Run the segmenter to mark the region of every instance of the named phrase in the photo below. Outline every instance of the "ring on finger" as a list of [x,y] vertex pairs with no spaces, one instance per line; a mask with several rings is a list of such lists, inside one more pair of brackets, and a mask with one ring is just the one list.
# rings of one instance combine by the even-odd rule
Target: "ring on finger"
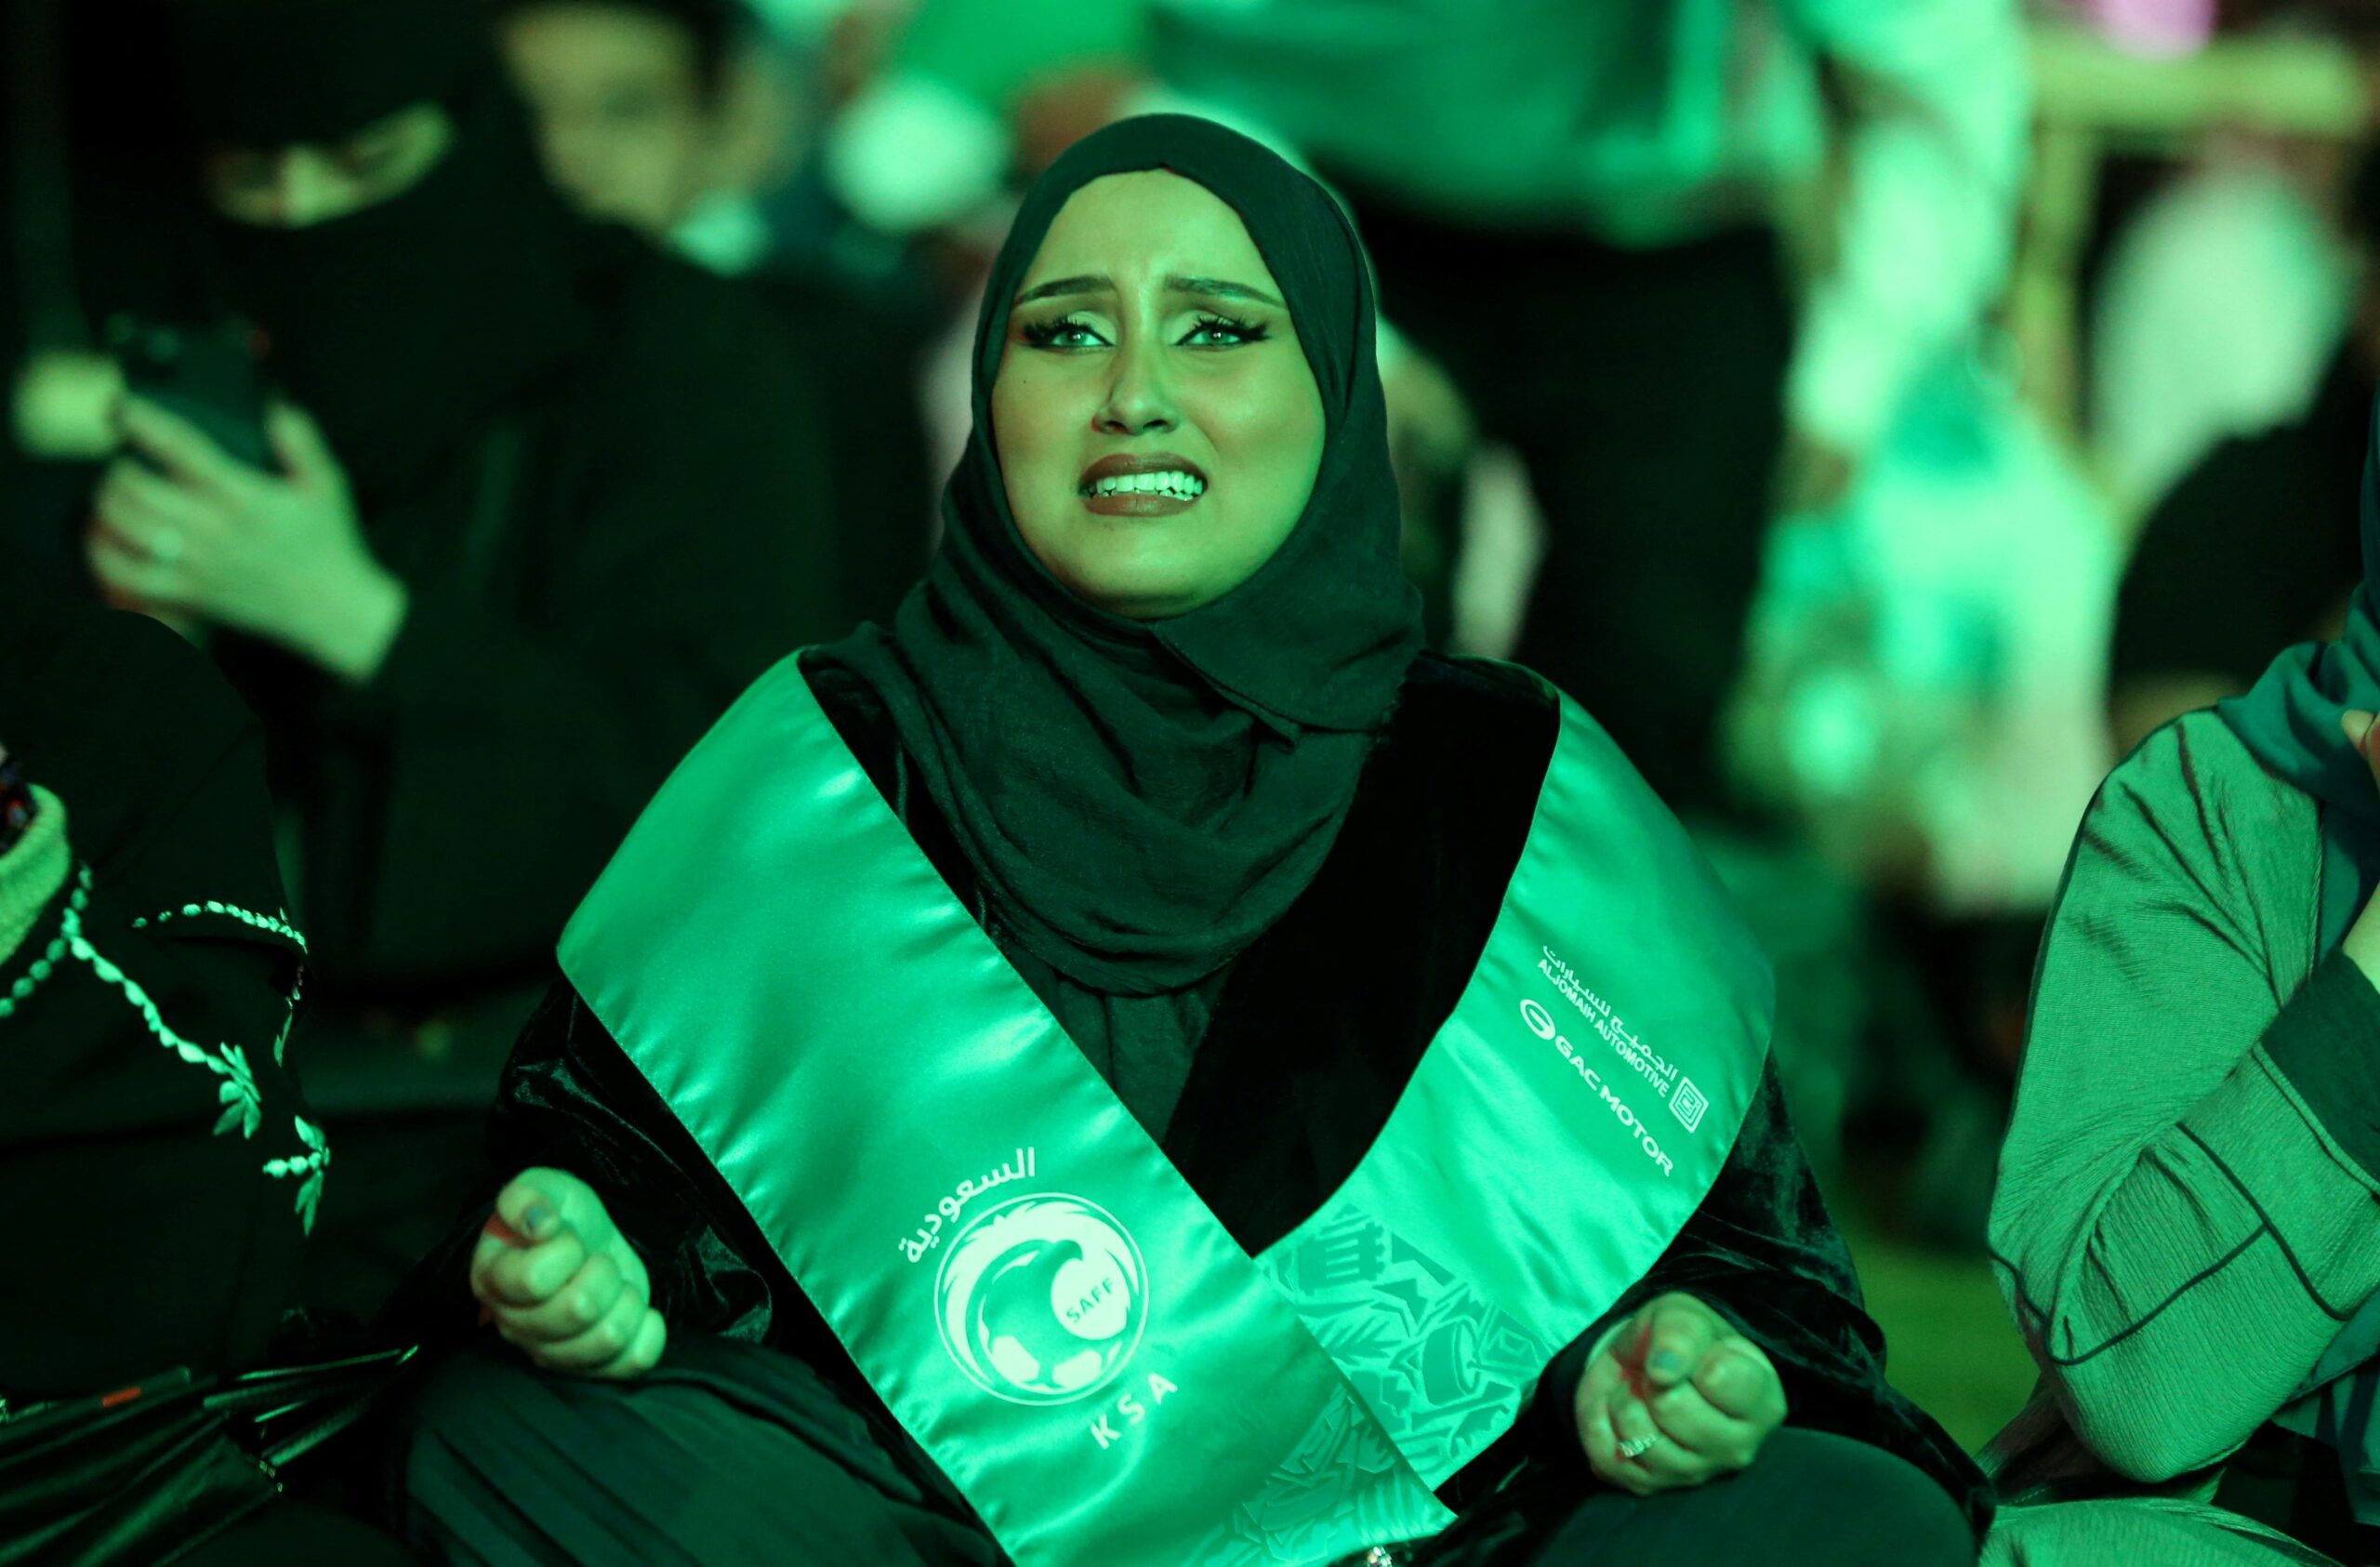
[[1637,1459],[1656,1446],[1662,1439],[1659,1433],[1656,1432],[1632,1439],[1622,1440],[1618,1442],[1617,1451],[1621,1458],[1631,1460]]

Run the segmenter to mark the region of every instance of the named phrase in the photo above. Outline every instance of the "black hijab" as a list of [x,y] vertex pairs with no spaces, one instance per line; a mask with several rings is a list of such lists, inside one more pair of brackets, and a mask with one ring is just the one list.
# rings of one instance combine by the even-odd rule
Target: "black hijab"
[[557,374],[588,348],[593,328],[576,295],[579,229],[544,180],[524,110],[509,87],[479,19],[463,0],[176,0],[175,55],[196,130],[207,140],[259,148],[339,140],[408,104],[442,103],[455,120],[455,141],[416,185],[379,204],[302,228],[262,227],[218,219],[208,228],[231,304],[267,331],[272,378],[317,418],[366,507],[414,498],[439,485],[473,439],[534,383]]
[[[1327,856],[1421,638],[1418,597],[1401,570],[1397,504],[1374,352],[1375,308],[1366,259],[1347,218],[1320,186],[1255,142],[1202,119],[1163,114],[1112,125],[1071,148],[1030,189],[990,276],[975,339],[972,435],[945,493],[943,548],[886,632],[875,627],[818,655],[860,675],[886,703],[906,751],[979,874],[993,914],[1025,949],[1069,981],[1114,996],[1150,996],[1184,989],[1217,973],[1289,908]],[[1314,489],[1291,535],[1253,578],[1213,604],[1168,620],[1138,623],[1091,607],[1062,588],[1024,544],[1010,510],[991,430],[991,397],[1013,299],[1056,216],[1075,191],[1104,175],[1158,169],[1194,179],[1236,209],[1279,285],[1326,408],[1327,439]]]

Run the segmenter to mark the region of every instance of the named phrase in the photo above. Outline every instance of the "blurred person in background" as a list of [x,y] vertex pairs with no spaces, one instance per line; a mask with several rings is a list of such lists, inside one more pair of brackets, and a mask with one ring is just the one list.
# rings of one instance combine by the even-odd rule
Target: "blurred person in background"
[[826,524],[834,529],[840,590],[848,619],[885,618],[925,565],[933,497],[917,384],[930,321],[893,297],[821,265],[798,263],[776,246],[762,199],[781,158],[793,133],[752,100],[776,98],[764,74],[780,66],[739,0],[492,0],[501,53],[531,113],[547,172],[558,189],[590,218],[619,222],[718,272],[747,278],[786,328],[785,353],[813,390],[824,424]]
[[2327,196],[2331,148],[2224,134],[2216,128],[2212,147],[2178,168],[2165,162],[2113,167],[2101,206],[2123,202],[2127,177],[2155,180],[2135,209],[2116,213],[2104,262],[2095,278],[2088,333],[2090,449],[2095,467],[2122,511],[2135,518],[2155,506],[2217,445],[2299,418],[2351,316],[2357,248]]
[[306,942],[288,921],[274,863],[261,731],[203,655],[147,618],[22,591],[21,578],[0,589],[0,1554],[39,1549],[42,1561],[146,1563],[196,1542],[183,1562],[241,1567],[411,1560],[364,1527],[310,1505],[274,1500],[281,1487],[219,1429],[165,1447],[143,1419],[188,1376],[200,1384],[258,1365],[269,1356],[328,1175],[329,1149],[301,1096],[285,1049],[298,1007]]
[[[2153,130],[2145,147],[2120,134],[2104,147],[2094,199],[2105,253],[2089,279],[2087,434],[2094,466],[2126,522],[2145,516],[2218,446],[2303,419],[2342,340],[2354,329],[2360,275],[2369,246],[2358,190],[2362,153],[2350,136],[2309,128],[2324,113],[2372,116],[2380,10],[2360,0],[2095,0],[2098,27],[2118,50],[2109,62],[2122,69],[2127,56],[2171,57],[2205,99],[2174,115],[2194,94],[2187,86],[2161,111],[2155,74],[2135,75],[2135,104],[2112,92],[2094,113],[2141,113]],[[2244,687],[2276,648],[2306,632],[2300,625],[2260,651],[2240,677]],[[2291,122],[2282,96],[2324,106]],[[2360,407],[2349,417],[2360,445]]]
[[2351,299],[2345,324],[2296,414],[2218,443],[2189,467],[2149,511],[2123,578],[2109,661],[2109,724],[2118,753],[2127,752],[2170,719],[2248,690],[2278,650],[2307,637],[2335,636],[2360,573],[2356,482],[2365,458],[2366,425],[2380,378],[2380,149],[2367,145],[2355,168],[2343,225],[2352,244]]
[[2380,633],[2372,618],[2380,565],[2380,470],[2367,465],[2360,496],[2361,588],[2336,640],[2285,651],[2244,697],[2164,724],[2111,773],[2082,825],[2039,963],[2024,1062],[1991,1215],[1991,1246],[2008,1300],[2043,1375],[2041,1393],[1989,1455],[2005,1501],[1995,1559],[2037,1567],[2118,1561],[2194,1564],[2380,1560],[2380,909],[2370,898],[2380,870]]
[[[196,179],[225,303],[269,336],[270,407],[250,454],[237,457],[194,411],[134,394],[121,410],[126,447],[97,485],[87,564],[107,595],[172,618],[204,638],[267,724],[286,875],[311,937],[324,1069],[317,1082],[325,1111],[422,1109],[416,1090],[452,1109],[460,1147],[563,918],[652,789],[744,684],[785,648],[840,631],[814,392],[792,366],[768,313],[733,286],[568,212],[541,179],[526,123],[462,0],[212,0],[172,7],[174,64],[197,126]],[[387,1122],[385,1145],[356,1133],[354,1197],[324,1216],[328,1296],[362,1307],[418,1246],[406,1223],[443,1224],[434,1182],[452,1178],[418,1124]]]
[[[1516,0],[1454,7],[1401,0],[1157,1],[1152,57],[1170,87],[1288,144],[1350,196],[1381,274],[1384,316],[1459,388],[1485,436],[1510,444],[1526,460],[1549,532],[1516,654],[1572,692],[1622,743],[1668,801],[1691,812],[1725,803],[1711,741],[1720,704],[1738,671],[1746,615],[1778,484],[1789,506],[1826,506],[1842,496],[1912,380],[1992,302],[2007,262],[2030,111],[2018,16],[2012,0],[1909,0],[1888,7],[1819,0],[1630,0],[1624,4]],[[1778,229],[1816,199],[1829,161],[1840,166],[1831,231],[1806,301],[1793,300]]]
[[590,217],[615,221],[665,240],[728,178],[734,137],[729,120],[740,30],[750,22],[730,0],[495,0],[490,8],[511,77],[531,111],[546,168],[556,187]]

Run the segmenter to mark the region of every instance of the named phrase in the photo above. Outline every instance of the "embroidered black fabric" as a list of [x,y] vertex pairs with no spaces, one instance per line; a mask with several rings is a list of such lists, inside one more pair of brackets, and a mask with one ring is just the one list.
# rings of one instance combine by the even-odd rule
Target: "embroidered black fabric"
[[[291,1124],[303,1101],[273,1047],[288,1022],[302,951],[289,935],[218,910],[230,906],[271,917],[281,910],[258,727],[195,648],[151,618],[61,602],[0,639],[0,733],[22,747],[32,777],[63,803],[70,849],[91,886],[70,875],[14,952],[0,959],[0,994],[14,1001],[0,1027],[0,1397],[18,1402],[99,1391],[178,1363],[202,1374],[256,1363],[291,1292],[303,1236],[296,1201],[303,1177],[269,1175],[266,1162],[306,1152]],[[256,1094],[258,1129],[214,1135],[227,1076],[188,1063],[163,1046],[126,991],[63,950],[65,915],[79,896],[78,927],[178,1033],[218,1057],[236,1044]]]

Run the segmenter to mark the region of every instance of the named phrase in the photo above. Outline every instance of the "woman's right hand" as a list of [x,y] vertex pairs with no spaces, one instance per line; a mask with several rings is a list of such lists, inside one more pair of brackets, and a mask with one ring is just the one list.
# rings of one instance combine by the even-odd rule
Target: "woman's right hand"
[[546,1370],[594,1377],[624,1379],[641,1375],[658,1362],[666,1344],[666,1324],[650,1304],[649,1278],[642,1261],[613,1223],[602,1200],[585,1182],[559,1169],[533,1168],[522,1171],[503,1189],[472,1256],[469,1273],[471,1292],[501,1335]]

